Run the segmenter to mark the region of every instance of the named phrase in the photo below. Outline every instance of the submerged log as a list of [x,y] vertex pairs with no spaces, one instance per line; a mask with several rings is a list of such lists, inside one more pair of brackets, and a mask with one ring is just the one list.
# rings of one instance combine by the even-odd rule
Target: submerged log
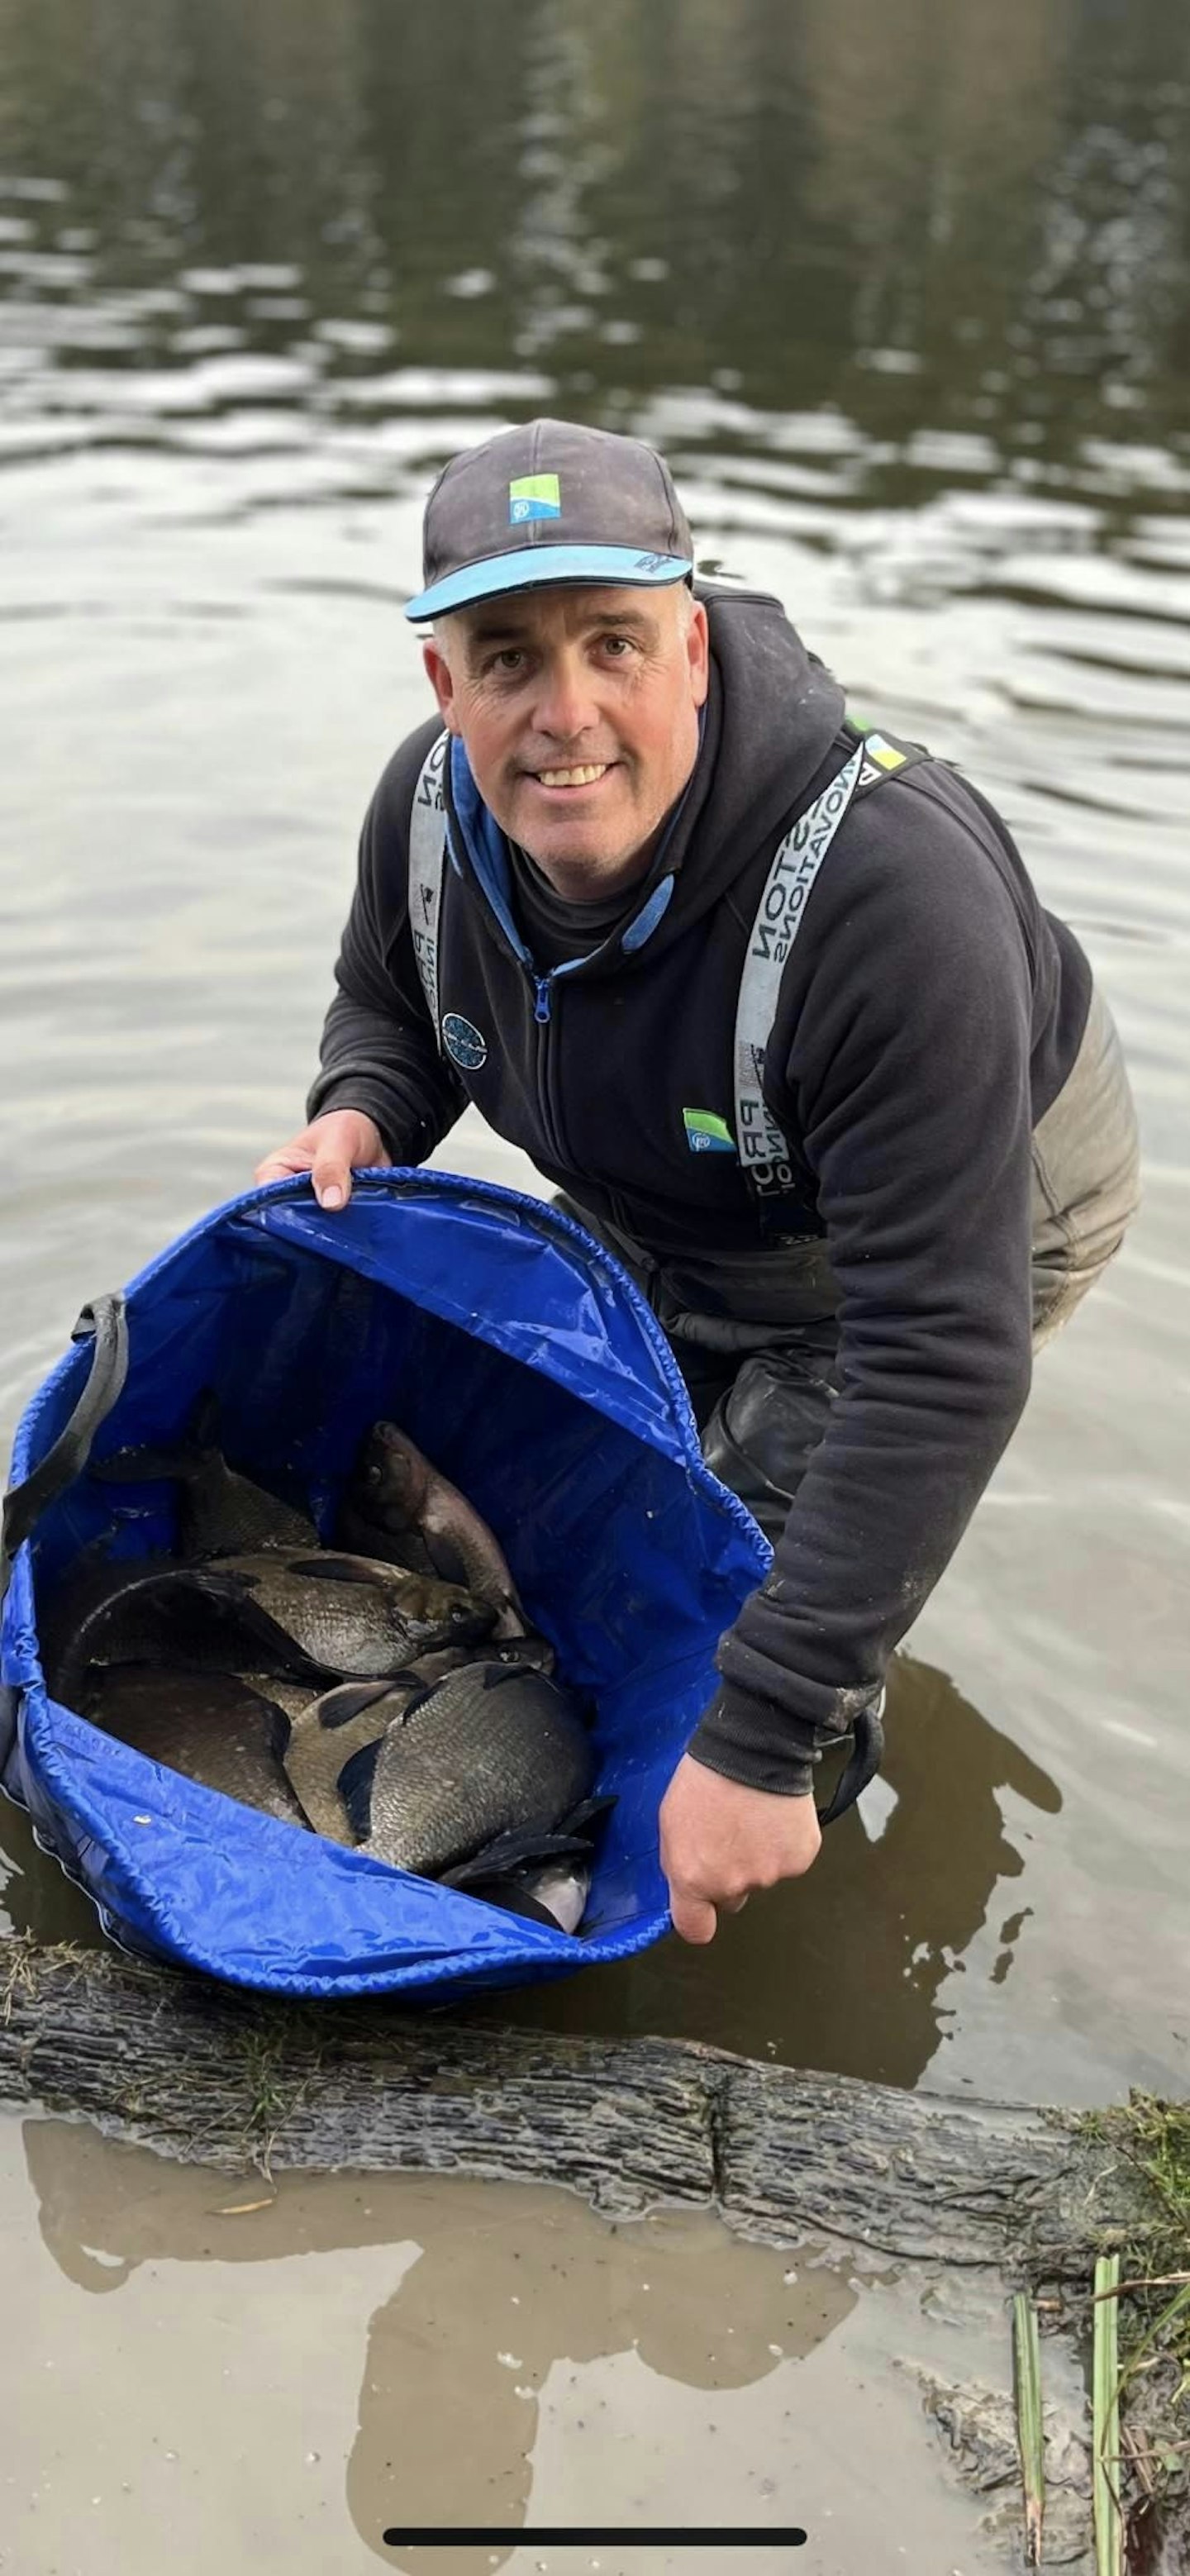
[[110,2133],[181,2159],[223,2168],[422,2170],[566,2184],[603,2212],[630,2216],[662,2203],[713,2206],[738,2233],[782,2245],[824,2238],[899,2260],[994,2268],[1010,2279],[1085,2275],[1090,2243],[1136,2220],[1141,2189],[1133,2170],[1059,2112],[947,2098],[753,2062],[711,2047],[673,2040],[577,2037],[428,2014],[384,2003],[285,2004],[106,1952],[48,1948],[0,1939],[0,2100],[85,2115]]

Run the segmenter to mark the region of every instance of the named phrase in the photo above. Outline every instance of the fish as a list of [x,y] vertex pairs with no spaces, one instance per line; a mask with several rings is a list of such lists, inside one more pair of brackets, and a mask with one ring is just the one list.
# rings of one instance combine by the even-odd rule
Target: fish
[[186,1569],[192,1587],[284,1661],[293,1659],[344,1679],[372,1680],[392,1676],[426,1650],[479,1643],[493,1628],[495,1609],[463,1588],[370,1558],[315,1550],[296,1557],[264,1552],[225,1557]]
[[571,1935],[577,1932],[587,1907],[592,1875],[590,1855],[569,1860],[559,1859],[513,1871],[479,1875],[465,1882],[465,1892],[484,1902]]
[[95,1672],[85,1693],[82,1713],[98,1728],[165,1767],[279,1819],[309,1830],[308,1820],[282,1769],[281,1751],[289,1720],[275,1703],[233,1673],[202,1674],[156,1669],[140,1664],[114,1664]]
[[279,1658],[273,1641],[252,1640],[235,1605],[210,1599],[201,1588],[199,1568],[180,1566],[167,1557],[97,1558],[85,1550],[46,1606],[42,1621],[42,1659],[48,1690],[62,1704],[78,1708],[90,1665],[151,1664],[189,1671],[234,1672],[251,1662],[261,1666],[300,1662],[295,1648]]
[[391,1866],[426,1876],[439,1875],[506,1835],[547,1837],[588,1794],[594,1777],[595,1756],[578,1697],[532,1666],[477,1659],[415,1695],[378,1741],[352,1756],[338,1777],[341,1791],[362,1852]]
[[448,1671],[459,1668],[466,1659],[461,1651],[451,1648],[421,1656],[393,1680],[347,1681],[291,1710],[290,1736],[281,1756],[288,1779],[315,1831],[343,1845],[354,1846],[357,1839],[339,1788],[339,1776],[351,1756],[366,1746],[377,1743],[391,1723],[400,1723],[410,1699]]
[[209,1390],[199,1400],[186,1435],[174,1446],[128,1448],[91,1462],[89,1473],[103,1483],[177,1482],[181,1488],[178,1509],[178,1556],[190,1559],[275,1549],[289,1552],[318,1545],[318,1534],[312,1516],[228,1465],[219,1442],[219,1401]]
[[574,1934],[584,1915],[592,1879],[594,1829],[617,1802],[614,1795],[590,1796],[564,1816],[553,1834],[520,1827],[497,1837],[472,1857],[441,1872],[444,1882],[488,1903]]
[[472,1504],[432,1463],[396,1423],[379,1419],[365,1437],[335,1526],[338,1543],[363,1553],[383,1557],[461,1585],[492,1604],[497,1613],[495,1635],[512,1638],[530,1631],[507,1561],[495,1537]]

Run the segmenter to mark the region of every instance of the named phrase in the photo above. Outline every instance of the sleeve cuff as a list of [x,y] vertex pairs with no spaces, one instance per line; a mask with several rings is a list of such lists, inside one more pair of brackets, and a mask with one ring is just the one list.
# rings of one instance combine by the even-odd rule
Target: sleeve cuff
[[707,1768],[746,1787],[786,1796],[812,1795],[815,1767],[821,1756],[811,1731],[767,1703],[727,1685],[721,1687],[704,1713],[687,1747],[688,1754]]
[[394,1163],[414,1163],[420,1159],[419,1151],[400,1150],[401,1140],[392,1127],[391,1103],[379,1085],[348,1072],[343,1075],[325,1075],[315,1081],[307,1095],[306,1114],[309,1121],[338,1109],[354,1109],[371,1118],[379,1131],[389,1160]]

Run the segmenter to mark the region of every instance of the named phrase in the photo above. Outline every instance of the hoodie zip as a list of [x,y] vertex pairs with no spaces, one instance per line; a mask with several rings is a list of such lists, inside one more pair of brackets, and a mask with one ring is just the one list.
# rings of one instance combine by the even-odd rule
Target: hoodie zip
[[534,988],[533,1020],[539,1035],[536,1050],[538,1104],[542,1124],[554,1159],[559,1167],[566,1168],[569,1160],[560,1125],[553,1074],[556,1057],[556,1022],[553,1005],[554,972],[541,976],[530,963],[530,978]]
[[[561,1128],[556,1085],[552,1078],[558,1051],[555,1035],[554,988],[566,975],[578,972],[614,949],[625,956],[646,942],[667,910],[676,884],[672,872],[655,882],[633,918],[623,928],[612,930],[592,955],[561,963],[543,974],[522,936],[502,876],[485,863],[463,816],[458,817],[459,835],[471,865],[469,871],[502,939],[527,976],[533,992],[533,1023],[543,1033],[536,1048],[537,1104],[541,1124],[557,1164],[565,1168],[570,1161]],[[453,873],[462,880],[465,873],[455,843],[448,781],[446,816],[447,851]],[[674,809],[654,862],[656,866],[672,839],[693,782],[693,772]],[[705,711],[699,711],[699,750],[704,736]],[[461,746],[454,746],[451,755],[452,764]]]

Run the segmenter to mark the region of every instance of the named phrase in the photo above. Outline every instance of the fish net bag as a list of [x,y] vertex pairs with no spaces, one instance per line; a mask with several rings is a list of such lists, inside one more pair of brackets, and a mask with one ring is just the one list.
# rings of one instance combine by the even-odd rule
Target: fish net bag
[[[770,1559],[750,1514],[704,1467],[685,1384],[642,1296],[614,1259],[563,1212],[496,1185],[429,1171],[361,1175],[345,1212],[323,1215],[306,1181],[273,1183],[220,1206],[94,1312],[26,1409],[14,1442],[8,1534],[12,1557],[0,1631],[0,1783],[29,1813],[39,1842],[90,1895],[109,1934],[127,1947],[254,1988],[314,1996],[514,1985],[633,1955],[668,1928],[656,1815],[667,1781],[715,1686],[714,1649]],[[177,1448],[204,1397],[213,1397],[231,1464],[277,1493],[303,1498],[327,1538],[364,1436],[377,1419],[395,1420],[475,1505],[502,1545],[528,1616],[556,1647],[560,1673],[592,1706],[597,1794],[609,1798],[586,1913],[573,1935],[384,1864],[204,1787],[102,1732],[47,1690],[41,1638],[80,1560],[168,1556],[177,1546],[178,1489],[166,1481],[127,1489],[89,1474],[87,1462],[130,1447]]]

